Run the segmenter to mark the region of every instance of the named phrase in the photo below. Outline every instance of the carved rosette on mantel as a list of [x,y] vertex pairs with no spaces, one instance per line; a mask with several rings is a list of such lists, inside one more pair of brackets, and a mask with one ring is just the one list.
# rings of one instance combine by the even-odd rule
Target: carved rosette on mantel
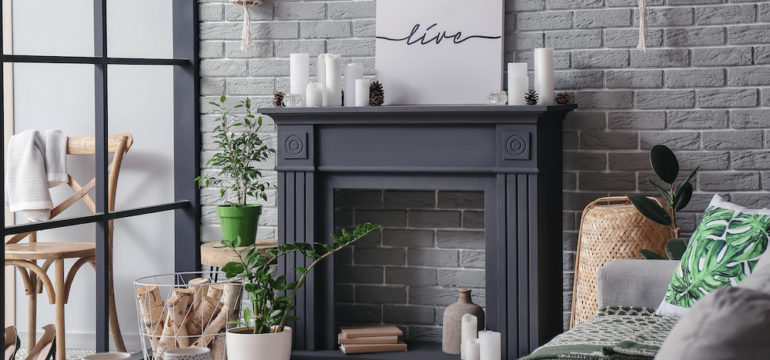
[[[276,122],[278,135],[278,229],[280,243],[326,241],[333,228],[334,189],[381,189],[484,191],[485,275],[487,328],[502,333],[503,359],[526,355],[562,330],[561,198],[562,160],[562,120],[576,105],[534,106],[413,106],[298,108],[259,109]],[[334,265],[333,258],[313,273],[298,295],[296,312],[301,319],[292,325],[297,359],[325,357],[323,350],[335,350]],[[280,268],[294,282],[295,272],[285,270],[301,266],[303,259],[281,259]]]

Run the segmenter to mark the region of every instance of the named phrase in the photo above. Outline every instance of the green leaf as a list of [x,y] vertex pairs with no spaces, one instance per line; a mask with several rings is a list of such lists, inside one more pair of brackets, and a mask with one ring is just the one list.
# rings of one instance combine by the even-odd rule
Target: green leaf
[[661,207],[658,203],[642,195],[629,195],[629,199],[630,201],[642,215],[655,222],[662,225],[670,226],[672,221],[670,216],[666,210]]
[[651,250],[646,249],[642,249],[638,251],[642,257],[649,260],[661,260],[665,259],[664,257],[655,252]]
[[231,262],[224,265],[221,269],[226,275],[229,279],[243,272],[244,268],[243,264],[236,262]]
[[664,198],[667,202],[672,203],[673,201],[670,194],[662,187],[650,179],[648,179],[648,183]]
[[669,184],[673,184],[678,175],[679,169],[679,164],[673,152],[669,148],[664,145],[655,145],[650,152],[650,159],[653,170],[660,179]]
[[307,272],[307,269],[303,267],[298,267],[295,269],[298,274],[303,274]]
[[251,319],[251,314],[252,316],[251,309],[248,307],[246,307],[243,311],[244,322],[247,324],[249,324]]
[[221,95],[220,100],[221,103],[225,103],[226,99],[226,95]]
[[679,185],[674,199],[674,207],[675,211],[681,210],[683,208],[687,206],[692,196],[693,192],[693,188],[692,184],[688,182],[685,182]]
[[682,256],[686,250],[687,246],[686,240],[681,238],[674,238],[666,241],[665,248],[666,254],[670,260],[681,260]]
[[683,183],[687,183],[689,182],[695,177],[701,166],[699,165],[693,170],[683,182]]

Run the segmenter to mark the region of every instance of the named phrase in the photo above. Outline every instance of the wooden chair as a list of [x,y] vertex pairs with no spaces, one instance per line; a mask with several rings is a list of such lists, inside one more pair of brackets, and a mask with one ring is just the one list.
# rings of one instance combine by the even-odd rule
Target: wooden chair
[[[74,277],[77,272],[84,264],[89,263],[95,268],[95,242],[37,242],[36,232],[13,235],[5,244],[5,265],[15,266],[19,271],[29,298],[29,310],[28,314],[29,332],[27,343],[30,351],[36,341],[36,315],[37,295],[45,289],[50,304],[55,304],[56,348],[56,359],[66,359],[65,348],[65,320],[64,306],[67,302]],[[129,133],[108,137],[108,152],[114,155],[112,163],[108,166],[108,211],[114,211],[116,188],[120,169],[125,153],[132,147],[133,139]],[[120,330],[115,306],[112,257],[113,253],[113,222],[110,221],[107,241],[109,261],[108,273],[109,281],[109,320],[114,342],[118,350],[124,353],[125,347]],[[83,186],[68,175],[68,185],[73,189],[74,193],[50,211],[52,219],[74,204],[82,200],[94,214],[96,207],[94,199],[87,193],[95,187],[95,178]],[[67,137],[67,155],[95,155],[95,137]],[[65,276],[64,267],[64,259],[77,259]],[[53,263],[55,271],[53,284],[46,271]],[[19,243],[23,238],[28,238],[28,243]],[[42,265],[38,265],[38,260],[44,261]]]

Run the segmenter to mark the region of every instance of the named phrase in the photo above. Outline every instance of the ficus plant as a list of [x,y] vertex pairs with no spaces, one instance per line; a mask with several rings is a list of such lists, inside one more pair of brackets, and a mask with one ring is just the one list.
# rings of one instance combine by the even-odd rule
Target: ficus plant
[[[666,254],[670,260],[680,260],[687,246],[687,239],[680,238],[680,230],[677,225],[676,218],[676,212],[687,206],[693,194],[693,186],[691,182],[699,171],[699,166],[692,170],[685,179],[677,183],[680,169],[678,160],[673,152],[667,147],[663,145],[654,145],[650,152],[650,159],[651,165],[656,175],[664,184],[660,184],[648,178],[648,184],[662,196],[664,206],[659,205],[656,201],[643,195],[629,195],[629,200],[642,215],[659,224],[667,226],[673,230],[675,237],[667,241],[665,245]],[[639,254],[648,259],[665,259],[662,255],[647,249],[642,249]]]
[[[223,94],[217,102],[209,102],[215,109],[217,115],[216,124],[212,131],[215,144],[219,150],[207,161],[206,165],[220,170],[216,175],[200,176],[195,179],[200,187],[221,186],[220,195],[223,199],[228,199],[228,192],[232,193],[234,201],[229,203],[233,206],[246,206],[249,197],[267,200],[266,190],[271,185],[263,180],[261,170],[257,167],[258,163],[266,161],[275,150],[267,145],[259,133],[263,123],[262,117],[253,114],[251,108],[251,100],[247,98],[231,108],[225,105],[227,97]],[[240,110],[244,110],[246,114],[235,114]]]
[[[231,322],[233,324],[245,326],[255,334],[283,331],[287,321],[297,320],[298,318],[290,315],[293,309],[297,291],[304,285],[307,275],[321,262],[382,226],[369,223],[356,225],[352,231],[343,228],[340,234],[331,234],[332,243],[301,243],[281,244],[273,249],[268,249],[264,253],[254,245],[239,250],[241,243],[239,237],[232,241],[223,241],[223,247],[231,248],[238,255],[239,261],[226,264],[222,270],[228,278],[236,278],[244,281],[244,290],[249,294],[249,304],[243,308],[243,319]],[[293,269],[300,278],[296,281],[288,283],[286,275],[276,275],[274,263],[282,257],[295,254],[300,255],[312,260],[311,265]]]

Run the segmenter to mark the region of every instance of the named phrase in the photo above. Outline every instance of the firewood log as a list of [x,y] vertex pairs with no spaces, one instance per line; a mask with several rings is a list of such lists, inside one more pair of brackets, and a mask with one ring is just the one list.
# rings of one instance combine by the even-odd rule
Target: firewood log
[[235,310],[239,308],[239,304],[241,299],[243,285],[239,282],[230,282],[224,284],[224,289],[222,295],[221,301],[223,308],[226,306],[230,312],[228,315],[228,320],[232,320],[231,318]]
[[226,360],[226,348],[225,335],[217,335],[211,345],[211,360]]
[[208,325],[203,331],[201,337],[197,340],[193,346],[207,347],[209,344],[216,336],[212,336],[217,334],[224,329],[228,321],[229,316],[231,315],[232,311],[225,303],[221,309],[216,316]]
[[201,335],[203,331],[215,316],[220,307],[219,299],[204,296],[199,304],[196,306],[194,311],[186,321],[186,328],[188,336]]
[[190,340],[187,336],[187,332],[184,324],[185,318],[188,314],[189,310],[189,304],[193,294],[192,290],[184,289],[176,289],[171,297],[166,301],[167,313],[165,324],[159,345],[158,352],[162,355],[167,350],[175,348],[178,341],[179,347],[190,347]]
[[156,284],[150,284],[139,287],[136,291],[137,296],[143,321],[146,328],[152,349],[156,352],[158,345],[158,341],[163,329],[163,318],[164,312],[163,301],[161,298],[160,292]]
[[224,289],[224,285],[222,284],[213,284],[208,287],[207,296],[210,297],[218,299],[221,297]]
[[210,281],[208,278],[197,278],[189,280],[188,283],[189,288],[193,290],[193,299],[191,305],[198,306],[203,298],[203,297],[207,295],[208,289]]

